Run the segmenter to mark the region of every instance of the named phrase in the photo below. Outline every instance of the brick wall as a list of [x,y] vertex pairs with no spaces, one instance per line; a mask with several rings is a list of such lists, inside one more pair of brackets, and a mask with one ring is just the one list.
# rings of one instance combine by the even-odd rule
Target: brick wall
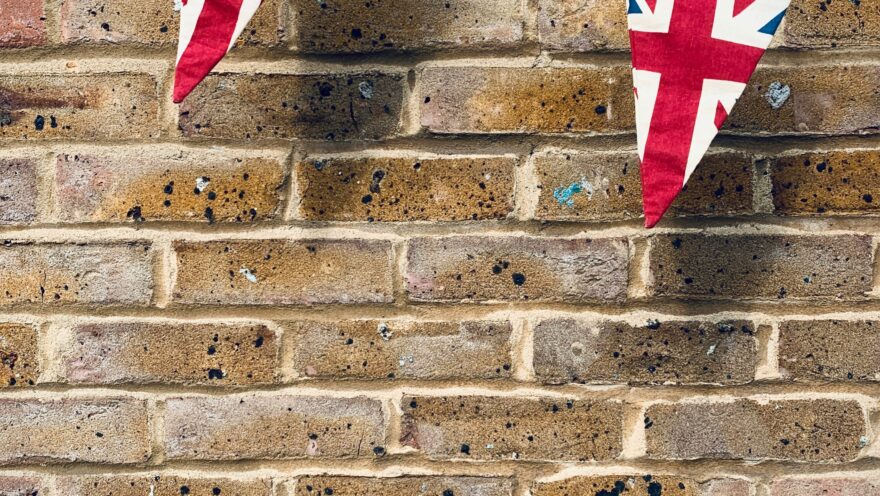
[[394,494],[512,496],[616,495],[685,496],[880,495],[880,291],[874,263],[880,196],[880,1],[795,0],[779,35],[714,148],[658,230],[640,228],[640,195],[623,1],[585,0],[268,0],[228,60],[180,108],[169,101],[178,22],[169,0],[15,0],[0,3],[0,383],[0,495],[135,495],[344,496]]

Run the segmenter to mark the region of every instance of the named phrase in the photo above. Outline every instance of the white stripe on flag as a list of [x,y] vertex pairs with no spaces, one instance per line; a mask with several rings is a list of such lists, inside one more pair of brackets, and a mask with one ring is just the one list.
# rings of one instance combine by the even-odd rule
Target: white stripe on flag
[[205,0],[188,0],[181,10],[180,39],[178,47],[177,62],[178,64],[186,49],[189,45],[191,40],[201,13]]
[[236,41],[243,31],[261,4],[262,0],[243,0],[242,2],[234,32],[227,48],[227,52],[233,47]]

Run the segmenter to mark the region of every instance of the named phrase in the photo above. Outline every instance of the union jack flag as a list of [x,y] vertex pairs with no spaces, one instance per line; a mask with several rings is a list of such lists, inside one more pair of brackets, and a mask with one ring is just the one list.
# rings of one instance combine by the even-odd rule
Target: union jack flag
[[701,160],[740,96],[783,18],[790,0],[628,0],[628,21],[632,53],[636,119],[646,227],[653,227],[669,207]]
[[181,13],[180,20],[180,36],[174,82],[173,99],[175,103],[180,103],[209,73],[232,47],[260,5],[263,0],[178,0]]

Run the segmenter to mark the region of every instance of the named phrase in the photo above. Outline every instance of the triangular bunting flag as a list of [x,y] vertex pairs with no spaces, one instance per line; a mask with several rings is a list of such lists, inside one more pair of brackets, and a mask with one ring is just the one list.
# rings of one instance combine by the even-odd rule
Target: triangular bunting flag
[[783,17],[790,0],[629,0],[628,19],[632,51],[637,128],[646,227],[653,227],[667,210],[697,166],[743,91]]
[[173,96],[174,103],[180,103],[202,81],[232,47],[260,5],[262,0],[180,0],[180,33]]

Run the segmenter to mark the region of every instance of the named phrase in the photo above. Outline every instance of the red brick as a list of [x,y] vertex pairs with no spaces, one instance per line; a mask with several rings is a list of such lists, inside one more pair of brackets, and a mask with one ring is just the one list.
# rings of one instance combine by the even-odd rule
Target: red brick
[[0,5],[0,47],[26,47],[44,44],[46,40],[43,0],[11,0]]
[[436,238],[417,238],[409,242],[406,284],[411,301],[511,301],[518,300],[541,301],[614,301],[624,298],[627,286],[628,248],[626,241],[618,238],[598,239],[572,239],[525,237],[456,236]]
[[164,434],[167,455],[170,459],[217,460],[337,458],[374,457],[384,454],[385,434],[384,415],[379,401],[362,398],[335,398],[279,396],[248,396],[244,397],[198,397],[171,399],[167,401]]

